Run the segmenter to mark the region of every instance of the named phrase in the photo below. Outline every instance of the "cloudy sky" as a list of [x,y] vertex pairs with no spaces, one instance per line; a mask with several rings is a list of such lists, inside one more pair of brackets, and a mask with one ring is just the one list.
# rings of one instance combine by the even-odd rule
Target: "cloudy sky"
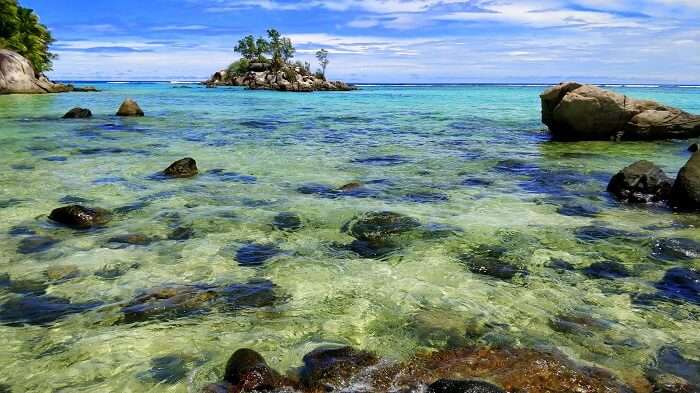
[[599,82],[658,83],[700,83],[700,0],[258,0],[20,0],[23,5],[35,9],[57,40],[52,49],[60,56],[51,75],[56,79],[118,80],[179,80],[202,79],[231,62],[235,56],[232,49],[239,37],[249,34],[261,35],[271,26],[291,37],[298,50],[297,58],[311,61],[316,50],[326,48],[331,54],[329,77],[356,82],[553,82],[569,79]]

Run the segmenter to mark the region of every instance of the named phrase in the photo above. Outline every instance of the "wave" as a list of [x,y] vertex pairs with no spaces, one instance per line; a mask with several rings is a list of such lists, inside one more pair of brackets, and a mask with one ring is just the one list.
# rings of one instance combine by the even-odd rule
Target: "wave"
[[110,82],[105,82],[108,84],[128,84],[131,82],[119,81],[114,81]]
[[677,86],[680,88],[700,88],[700,85],[680,85],[682,86]]
[[169,84],[195,84],[200,82],[190,81],[182,81],[172,80],[174,81],[170,81]]
[[635,84],[626,84],[628,85],[624,85],[624,87],[633,88],[658,88],[662,86],[657,85],[653,85]]

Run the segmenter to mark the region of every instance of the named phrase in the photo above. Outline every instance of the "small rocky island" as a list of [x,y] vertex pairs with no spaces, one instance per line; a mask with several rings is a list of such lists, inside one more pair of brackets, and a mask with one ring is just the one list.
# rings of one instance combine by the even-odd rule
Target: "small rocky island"
[[243,56],[227,68],[214,73],[205,83],[207,87],[228,86],[241,86],[257,90],[271,90],[295,92],[334,91],[351,91],[357,88],[341,81],[330,81],[326,79],[326,68],[329,63],[327,50],[321,49],[315,54],[321,68],[315,72],[311,72],[311,63],[298,61],[292,62],[293,55],[296,51],[289,38],[282,37],[277,30],[269,29],[267,38],[248,36],[239,41],[234,50]]

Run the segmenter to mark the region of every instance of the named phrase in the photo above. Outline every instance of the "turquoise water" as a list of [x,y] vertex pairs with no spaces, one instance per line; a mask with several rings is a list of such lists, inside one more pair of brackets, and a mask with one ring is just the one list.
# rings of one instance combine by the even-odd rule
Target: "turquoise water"
[[[357,92],[300,94],[246,91],[238,88],[207,89],[194,84],[98,84],[102,92],[36,96],[0,96],[0,273],[7,273],[0,289],[0,382],[21,391],[108,392],[112,391],[189,392],[219,378],[226,359],[237,347],[256,348],[279,371],[300,365],[303,354],[325,343],[350,344],[400,361],[420,351],[465,344],[554,346],[578,361],[607,368],[629,381],[641,376],[662,346],[674,346],[689,358],[700,358],[700,305],[691,301],[660,298],[654,285],[672,267],[700,268],[700,259],[662,260],[651,257],[655,240],[673,238],[700,240],[696,227],[700,216],[618,205],[604,192],[609,176],[638,159],[651,159],[673,176],[688,158],[688,141],[551,143],[539,120],[539,86],[366,86]],[[122,308],[143,291],[165,285],[206,285],[218,288],[247,283],[273,286],[274,300],[235,307],[199,306],[176,318],[159,317],[125,324]],[[399,247],[380,258],[365,258],[347,247],[354,240],[340,228],[364,211],[395,211],[416,218],[423,226],[401,238]],[[57,227],[46,219],[52,209],[76,201],[118,212],[106,227],[88,232]],[[653,88],[614,88],[631,96],[656,100],[700,114],[700,88]],[[519,273],[507,280],[473,272],[463,256],[481,248],[502,248],[501,259],[519,267]],[[199,177],[164,181],[153,174],[186,155],[198,160]],[[273,245],[277,254],[255,267],[237,263],[237,250],[250,244]],[[616,260],[628,269],[628,277],[601,280],[585,272],[593,262]],[[146,113],[145,118],[123,119],[112,116],[125,97],[136,99]],[[304,227],[295,231],[280,231],[271,224],[280,212],[296,212]],[[95,116],[88,120],[59,120],[63,113],[75,106],[89,107]],[[597,322],[572,332],[556,324],[582,314]],[[46,311],[45,298],[69,300],[74,307],[64,314]],[[141,234],[151,240],[135,246],[109,240],[126,234]],[[78,267],[71,276],[55,281],[46,271],[57,267]],[[333,190],[355,180],[366,184],[359,191],[340,193]],[[584,227],[617,229],[616,236],[591,235]],[[52,239],[41,248],[27,247],[31,236]],[[10,305],[19,303],[30,317],[19,320]],[[568,269],[550,267],[554,259],[569,262]],[[36,309],[45,319],[31,317]],[[189,236],[171,236],[176,230]]]

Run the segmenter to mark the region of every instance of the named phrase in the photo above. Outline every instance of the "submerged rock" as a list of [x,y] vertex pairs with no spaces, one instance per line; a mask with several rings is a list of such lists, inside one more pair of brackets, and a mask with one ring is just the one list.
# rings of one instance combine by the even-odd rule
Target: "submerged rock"
[[349,249],[362,257],[366,258],[377,259],[382,258],[400,249],[399,245],[393,242],[387,241],[377,241],[373,242],[361,240],[355,240],[349,245]]
[[658,350],[655,363],[653,366],[653,370],[671,374],[684,379],[691,384],[696,385],[695,389],[700,388],[700,361],[686,358],[678,349],[670,346],[665,346]]
[[187,157],[176,161],[163,171],[163,174],[166,176],[176,178],[185,178],[192,177],[198,174],[198,170],[196,162],[193,158]]
[[673,185],[671,196],[671,204],[676,207],[691,210],[700,210],[700,154],[694,154],[680,170]]
[[357,350],[351,347],[344,347],[340,348],[318,348],[307,354],[303,358],[304,365],[300,373],[301,381],[303,385],[310,388],[320,387],[326,387],[332,391],[344,386],[352,376],[358,373],[364,369],[377,363],[379,360],[374,354],[364,351]]
[[384,242],[395,236],[418,228],[420,224],[416,219],[398,213],[386,211],[380,211],[378,212],[369,212],[357,217],[344,225],[343,230],[355,238],[359,240],[371,242]]
[[49,219],[72,228],[79,229],[87,229],[105,224],[111,220],[111,214],[106,210],[99,208],[90,208],[79,205],[71,205],[55,209],[49,214]]
[[593,242],[615,238],[623,238],[636,237],[636,234],[631,233],[623,230],[600,226],[592,225],[577,228],[574,232],[576,238],[581,241],[586,242]]
[[47,251],[59,242],[58,240],[48,237],[36,235],[32,236],[26,237],[20,240],[17,250],[18,253],[25,254],[30,254],[42,252]]
[[685,301],[697,304],[700,304],[700,273],[696,270],[688,268],[677,267],[671,269],[666,272],[662,280],[655,285],[658,291],[658,296],[679,301]]
[[45,273],[48,280],[53,281],[62,281],[71,279],[79,276],[80,272],[78,267],[74,265],[57,265],[48,267]]
[[574,82],[569,82],[553,86],[541,94],[542,122],[547,125],[554,138],[566,140],[598,140],[621,139],[629,140],[682,139],[700,136],[700,117],[652,101],[638,100],[591,85],[584,85]]
[[36,296],[45,294],[48,287],[48,284],[42,281],[30,280],[22,279],[24,280],[14,280],[6,273],[0,275],[0,288],[1,288],[11,293],[23,295],[36,295]]
[[195,232],[193,228],[188,226],[181,226],[174,229],[168,236],[168,240],[174,240],[179,241],[188,240],[195,236]]
[[468,380],[455,380],[441,379],[429,385],[428,393],[505,393],[505,391],[497,386],[484,381]]
[[235,256],[236,261],[242,266],[260,266],[269,259],[274,257],[282,251],[279,248],[271,244],[267,244],[249,243],[239,248]]
[[670,197],[672,185],[672,180],[658,167],[653,162],[642,160],[634,163],[613,176],[608,185],[607,191],[613,194],[620,201],[631,203],[649,203],[665,201]]
[[631,274],[624,264],[613,261],[602,261],[598,262],[595,262],[589,266],[583,269],[583,273],[590,278],[599,279],[612,279],[629,277]]
[[687,151],[690,152],[694,153],[700,150],[700,144],[696,143],[694,143],[688,147]]
[[473,273],[490,276],[496,278],[504,280],[510,280],[517,275],[527,275],[528,272],[526,268],[519,266],[505,260],[504,256],[507,250],[501,247],[491,247],[483,245],[465,254],[462,254],[459,258],[469,269]]
[[94,275],[102,279],[107,280],[112,280],[122,276],[130,270],[136,269],[140,267],[140,263],[119,263],[117,264],[109,264],[104,266],[95,272]]
[[303,224],[301,219],[299,215],[295,213],[289,212],[282,212],[274,217],[272,225],[274,228],[283,231],[296,231],[302,228]]
[[166,320],[187,317],[204,313],[215,306],[220,306],[227,311],[233,311],[241,309],[263,307],[271,305],[276,299],[274,292],[274,285],[269,281],[261,280],[238,284],[233,284],[223,287],[216,287],[208,285],[190,285],[158,287],[146,291],[138,295],[122,308],[123,317],[121,322],[126,323],[143,322],[155,319]]
[[87,311],[102,304],[98,302],[93,302],[73,304],[67,299],[51,296],[45,296],[25,295],[11,298],[0,305],[0,322],[12,326],[18,326],[26,324],[35,325],[44,325],[52,323],[66,316]]
[[67,119],[83,119],[92,117],[92,113],[89,109],[77,107],[75,107],[67,112],[62,118]]
[[187,364],[187,360],[179,356],[169,355],[151,359],[151,368],[142,376],[156,383],[175,384],[182,381],[186,378],[189,371]]
[[226,365],[224,376],[225,381],[234,385],[238,390],[243,392],[258,391],[264,391],[272,389],[277,385],[280,377],[277,373],[268,366],[264,358],[256,352],[250,349],[243,348],[236,351],[229,359]]
[[146,246],[152,243],[153,239],[143,234],[126,234],[114,236],[108,239],[108,243],[112,243],[120,245],[131,245]]
[[116,114],[117,116],[128,117],[140,117],[144,116],[144,113],[136,101],[127,98],[123,101]]
[[700,258],[700,242],[691,239],[683,238],[673,238],[669,239],[664,239],[656,240],[654,243],[651,256],[656,259],[665,261],[688,260]]

